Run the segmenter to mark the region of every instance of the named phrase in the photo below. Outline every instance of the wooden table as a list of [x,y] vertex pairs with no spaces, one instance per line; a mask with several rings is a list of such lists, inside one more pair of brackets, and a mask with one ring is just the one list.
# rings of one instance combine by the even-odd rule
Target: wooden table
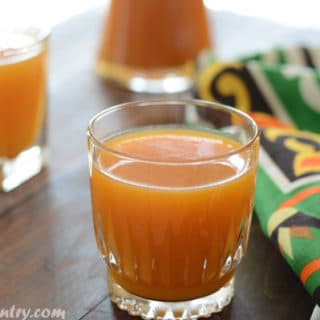
[[[136,99],[147,98],[143,95],[133,94],[99,81],[93,69],[100,24],[102,15],[96,11],[91,11],[67,21],[56,28],[51,40],[50,79],[50,105],[48,119],[50,154],[50,162],[48,170],[29,183],[9,194],[0,194],[0,308],[20,307],[37,308],[61,308],[66,310],[66,319],[70,320],[83,319],[88,320],[111,319],[126,320],[133,319],[125,313],[115,309],[111,303],[106,289],[105,264],[99,256],[93,233],[88,181],[86,138],[86,127],[90,118],[105,107],[121,102]],[[237,272],[236,293],[232,304],[220,314],[213,316],[212,319],[252,320],[277,319],[301,320],[309,319],[314,304],[296,277],[268,240],[264,237],[255,218],[251,230],[251,236],[248,252]],[[228,29],[222,30],[224,18],[219,14],[216,21],[218,48],[223,39],[223,32],[231,34],[233,19],[226,15]],[[229,44],[220,47],[226,49],[233,47]]]

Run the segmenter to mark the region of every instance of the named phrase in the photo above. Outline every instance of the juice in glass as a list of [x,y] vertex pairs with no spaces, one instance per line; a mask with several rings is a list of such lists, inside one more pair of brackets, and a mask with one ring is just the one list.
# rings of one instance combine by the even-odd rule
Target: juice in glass
[[[107,147],[154,161],[173,161],[173,166],[162,164],[152,166],[145,162],[135,163],[118,161],[113,163],[114,159],[109,159],[101,154],[99,161],[110,168],[103,172],[93,166],[91,182],[92,186],[94,221],[101,221],[103,240],[107,247],[101,246],[102,254],[106,256],[112,254],[118,266],[109,268],[110,273],[120,285],[136,295],[157,300],[173,301],[186,300],[207,295],[219,289],[234,275],[232,267],[222,276],[221,271],[228,256],[233,256],[238,248],[240,234],[246,235],[251,210],[255,176],[253,166],[246,174],[239,176],[236,168],[227,163],[211,163],[193,168],[188,162],[177,167],[174,161],[188,161],[204,155],[213,157],[233,150],[240,146],[234,141],[223,137],[190,130],[151,130],[129,134],[125,134],[106,142]],[[220,185],[214,184],[222,180],[231,180]]]
[[[22,182],[35,174],[41,169],[43,160],[41,155],[44,141],[44,123],[46,111],[46,73],[47,51],[46,36],[40,35],[36,32],[0,31],[0,171],[2,171],[2,176],[0,173],[1,188],[5,191],[9,191],[22,183]],[[24,160],[21,161],[21,167],[16,161],[24,151]]]
[[[211,47],[210,38],[205,10],[202,0],[152,0],[112,0],[104,25],[98,58],[97,69],[99,74],[115,81],[135,91],[149,91],[153,92],[178,91],[185,90],[190,84],[194,72],[193,63],[198,54],[203,50]],[[167,79],[168,86],[163,80]]]
[[[206,306],[208,315],[229,303],[232,296],[234,272],[246,249],[253,204],[257,155],[257,130],[248,147],[234,136],[220,130],[199,126],[182,124],[162,123],[123,129],[109,135],[102,134],[103,126],[96,120],[97,131],[101,131],[101,140],[93,135],[94,129],[89,131],[90,175],[94,226],[98,247],[108,266],[109,289],[114,302],[131,313],[146,316],[153,310],[155,317],[165,318],[168,310],[173,310],[176,318],[183,318],[182,313],[190,312],[200,316],[201,304]],[[234,124],[228,128],[243,127],[243,122],[233,116],[227,119]],[[128,127],[128,118],[124,117],[124,125]],[[218,109],[220,121],[225,118]],[[148,117],[142,116],[140,121],[145,122]],[[139,311],[142,302],[143,308]]]

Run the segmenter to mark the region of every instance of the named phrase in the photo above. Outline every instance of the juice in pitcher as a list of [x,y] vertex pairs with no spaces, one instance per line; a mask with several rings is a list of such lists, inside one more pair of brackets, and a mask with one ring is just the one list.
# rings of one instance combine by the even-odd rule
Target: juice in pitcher
[[103,76],[119,83],[134,91],[165,92],[181,91],[187,89],[191,84],[194,71],[194,62],[197,56],[202,50],[210,48],[210,38],[205,10],[202,0],[152,0],[112,0],[108,14],[105,21],[98,58],[97,67],[98,73]]

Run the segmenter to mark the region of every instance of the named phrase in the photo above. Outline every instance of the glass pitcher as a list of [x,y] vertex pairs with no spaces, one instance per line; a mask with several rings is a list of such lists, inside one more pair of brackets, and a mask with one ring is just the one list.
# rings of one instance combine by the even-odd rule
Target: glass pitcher
[[104,24],[100,48],[98,54],[97,68],[98,74],[107,79],[114,81],[130,90],[138,92],[163,93],[177,92],[187,90],[192,86],[195,69],[194,60],[200,52],[211,47],[210,38],[206,14],[202,0],[112,0]]

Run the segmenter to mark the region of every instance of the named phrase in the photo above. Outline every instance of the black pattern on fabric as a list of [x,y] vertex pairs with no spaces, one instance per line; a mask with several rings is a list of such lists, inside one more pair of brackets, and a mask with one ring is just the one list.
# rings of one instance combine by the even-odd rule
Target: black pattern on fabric
[[306,67],[307,66],[313,68],[315,68],[315,65],[313,61],[312,57],[308,48],[304,47],[302,47],[301,49],[304,59]]
[[278,234],[279,228],[286,227],[296,227],[294,226],[303,227],[308,227],[319,228],[320,230],[320,219],[309,215],[300,211],[297,211],[294,216],[288,218],[277,226],[277,228],[272,232],[271,237],[270,236],[272,242],[273,242],[277,247],[279,242],[278,239]]
[[277,138],[275,142],[270,141],[263,132],[261,135],[261,145],[264,149],[279,167],[286,176],[290,181],[294,181],[300,178],[313,175],[318,172],[309,172],[301,175],[297,175],[294,170],[294,161],[297,153],[290,149],[286,147],[286,143],[289,139],[293,139],[305,145],[309,145],[315,149],[315,150],[320,152],[320,143],[302,137],[298,137],[290,136],[290,134],[281,136]]

